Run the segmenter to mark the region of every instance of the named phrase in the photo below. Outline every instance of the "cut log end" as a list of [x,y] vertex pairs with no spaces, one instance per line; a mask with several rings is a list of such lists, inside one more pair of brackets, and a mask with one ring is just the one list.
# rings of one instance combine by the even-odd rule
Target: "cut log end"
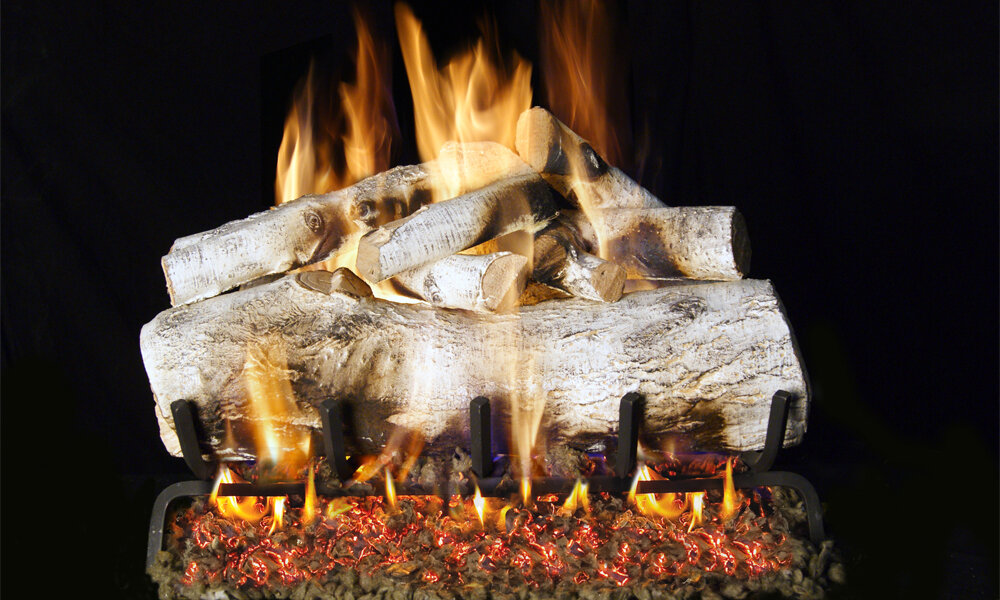
[[357,298],[373,297],[373,293],[369,285],[362,280],[349,269],[342,267],[332,272],[324,271],[308,271],[297,274],[297,281],[304,287],[311,290],[321,292],[325,294],[340,293]]
[[490,263],[482,276],[482,292],[484,309],[494,311],[513,307],[524,290],[528,276],[528,258],[517,254],[505,254]]

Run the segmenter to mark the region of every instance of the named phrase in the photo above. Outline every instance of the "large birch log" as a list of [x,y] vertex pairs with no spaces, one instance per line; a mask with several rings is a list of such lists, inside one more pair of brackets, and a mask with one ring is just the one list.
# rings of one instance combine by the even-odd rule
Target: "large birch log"
[[751,248],[745,222],[740,212],[733,207],[665,207],[649,209],[601,209],[585,211],[563,211],[559,220],[573,225],[589,252],[598,253],[626,269],[629,278],[662,277],[682,277],[707,280],[730,280],[742,278],[749,271]]
[[484,311],[493,311],[514,306],[524,289],[528,274],[528,258],[509,252],[496,252],[483,255],[453,255],[435,262],[396,275],[394,281],[430,304],[437,307]]
[[581,243],[572,229],[563,223],[556,223],[536,234],[533,246],[533,279],[569,293],[574,296],[598,301],[611,302],[617,301],[621,297],[626,278],[626,271],[614,263],[606,261],[583,250]]
[[[769,281],[750,280],[716,283],[688,283],[626,295],[617,303],[596,303],[580,299],[554,300],[522,308],[519,314],[495,314],[440,310],[423,305],[404,305],[371,298],[358,291],[358,278],[342,270],[341,275],[317,272],[289,275],[277,281],[162,312],[141,330],[141,351],[154,395],[162,440],[172,455],[180,452],[168,405],[176,399],[194,400],[204,432],[204,450],[222,452],[228,421],[237,440],[242,439],[251,420],[245,372],[248,354],[265,340],[284,357],[278,372],[287,377],[298,409],[275,419],[277,426],[316,431],[321,423],[313,407],[329,397],[351,398],[354,451],[378,452],[395,426],[411,428],[425,436],[432,451],[468,445],[468,403],[479,394],[495,400],[497,427],[503,427],[511,403],[541,402],[544,416],[539,439],[595,449],[616,433],[620,397],[631,390],[644,394],[647,400],[641,433],[648,443],[656,445],[679,435],[697,448],[731,451],[761,449],[764,440],[771,396],[781,388],[795,395],[785,439],[787,445],[799,444],[806,429],[808,390],[799,354],[781,304]],[[232,455],[253,455],[245,444],[228,451]],[[341,283],[322,282],[340,276]]]
[[516,148],[522,159],[538,172],[557,190],[585,210],[600,208],[655,208],[665,206],[659,199],[616,167],[608,165],[590,145],[548,111],[538,106],[521,113],[516,128]]
[[445,144],[438,159],[419,165],[401,166],[363,180],[347,188],[321,195],[309,195],[243,219],[227,223],[213,230],[178,239],[161,261],[172,305],[179,305],[214,296],[265,275],[281,273],[326,259],[360,234],[410,214],[443,194],[455,195],[530,169],[511,151],[498,143],[482,142],[471,144]]
[[495,238],[517,231],[535,232],[545,227],[557,214],[556,201],[550,187],[536,173],[526,173],[515,177],[511,177],[452,199],[423,207],[412,215],[385,225],[364,235],[359,242],[356,264],[358,273],[369,282],[379,282],[405,270],[411,269],[448,256]]

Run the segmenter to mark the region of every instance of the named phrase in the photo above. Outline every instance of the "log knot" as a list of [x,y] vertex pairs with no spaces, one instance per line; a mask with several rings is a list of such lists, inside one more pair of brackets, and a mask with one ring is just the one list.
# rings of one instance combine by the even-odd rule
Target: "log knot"
[[310,209],[303,212],[303,218],[305,223],[309,230],[316,234],[320,234],[324,228],[324,220],[322,215],[317,210]]

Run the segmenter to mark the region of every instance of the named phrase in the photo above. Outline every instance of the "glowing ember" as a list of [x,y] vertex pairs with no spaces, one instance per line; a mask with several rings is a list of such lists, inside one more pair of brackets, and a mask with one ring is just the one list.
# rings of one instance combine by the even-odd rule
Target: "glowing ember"
[[[309,525],[302,509],[287,506],[284,498],[277,499],[272,523],[222,515],[211,508],[216,501],[198,502],[178,514],[172,522],[171,552],[179,559],[178,578],[185,586],[288,588],[310,581],[320,585],[357,581],[356,577],[385,578],[386,585],[407,584],[453,586],[478,582],[485,585],[527,586],[550,591],[570,584],[629,586],[645,582],[688,581],[716,572],[747,580],[797,564],[785,535],[774,530],[784,518],[761,516],[744,506],[728,523],[705,494],[691,494],[693,507],[702,510],[700,520],[689,512],[675,520],[633,513],[622,500],[601,493],[592,500],[593,517],[578,518],[565,514],[566,504],[551,496],[534,498],[535,511],[505,507],[495,524],[484,518],[486,500],[479,493],[469,499],[453,499],[451,509],[434,496],[398,497],[394,509],[384,498],[331,498]],[[581,504],[586,496],[580,485],[572,496]],[[516,511],[516,519],[505,518],[511,509]],[[470,520],[473,510],[479,518]]]

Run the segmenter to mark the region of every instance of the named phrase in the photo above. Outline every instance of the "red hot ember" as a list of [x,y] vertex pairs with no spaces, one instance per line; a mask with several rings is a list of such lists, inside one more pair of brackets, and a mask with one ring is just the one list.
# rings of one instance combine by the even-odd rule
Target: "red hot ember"
[[[634,595],[683,589],[719,591],[727,586],[748,590],[777,591],[800,597],[821,597],[821,579],[829,576],[814,547],[795,535],[806,519],[795,497],[781,490],[763,488],[737,500],[737,506],[727,516],[723,494],[715,492],[652,498],[617,498],[604,493],[589,497],[578,489],[566,499],[552,495],[536,497],[529,511],[517,497],[509,501],[453,497],[447,506],[435,496],[398,496],[394,506],[382,497],[319,499],[312,519],[299,506],[284,510],[279,526],[273,498],[240,499],[239,506],[254,505],[256,520],[221,515],[217,505],[229,499],[199,500],[175,514],[170,524],[170,537],[153,571],[163,597],[198,597],[213,590],[231,593],[258,590],[281,598],[303,589],[307,597],[338,597],[349,590],[357,597],[381,589],[439,591],[446,597],[477,597],[486,592],[529,590],[542,597],[571,592],[571,597],[587,591],[626,588]],[[823,570],[810,578],[802,574]]]

